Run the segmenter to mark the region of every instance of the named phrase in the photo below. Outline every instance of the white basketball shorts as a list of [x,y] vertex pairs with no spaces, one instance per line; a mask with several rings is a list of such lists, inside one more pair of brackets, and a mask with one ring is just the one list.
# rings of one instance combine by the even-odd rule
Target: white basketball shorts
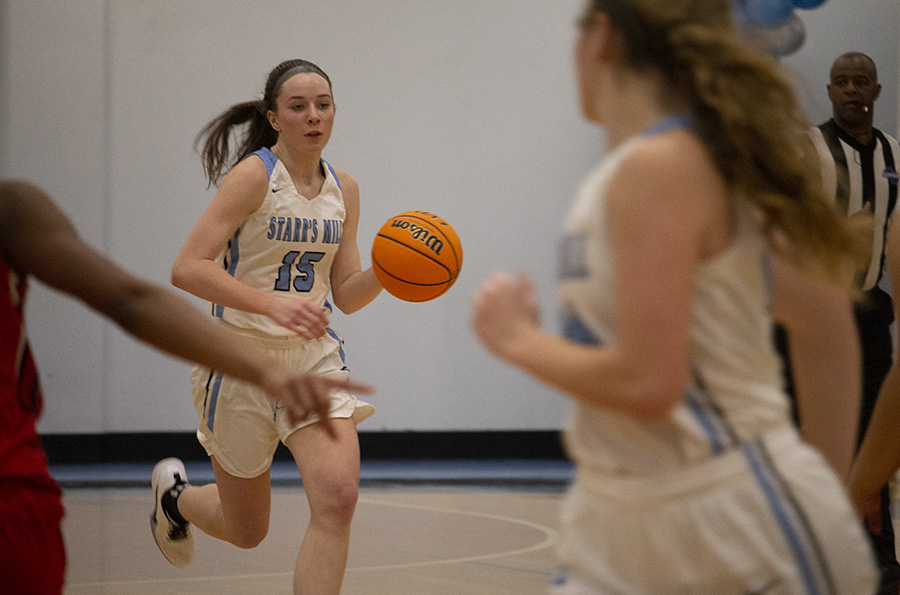
[[[311,415],[296,423],[291,423],[282,407],[256,386],[221,374],[203,366],[195,366],[192,373],[194,405],[200,420],[197,436],[208,454],[215,457],[224,470],[237,477],[246,478],[257,477],[269,468],[279,441],[284,441],[294,432],[319,420],[318,415]],[[342,356],[342,339],[332,329],[324,338],[314,341],[307,341],[299,337],[274,337],[241,329],[223,322],[220,325],[290,369],[341,378],[349,377]],[[336,391],[331,395],[330,418],[352,418],[357,424],[374,414],[375,408],[346,391]]]
[[839,480],[816,451],[800,442],[793,428],[784,428],[686,471],[650,478],[620,478],[588,473],[581,469],[563,505],[560,571],[551,588],[552,595],[801,595],[864,595],[876,592],[878,576],[869,544]]

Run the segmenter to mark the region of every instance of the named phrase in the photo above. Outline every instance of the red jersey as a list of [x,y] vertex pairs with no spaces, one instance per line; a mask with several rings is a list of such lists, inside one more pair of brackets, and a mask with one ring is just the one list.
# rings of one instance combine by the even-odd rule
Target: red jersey
[[36,429],[36,424],[43,405],[42,394],[36,369],[25,331],[25,301],[27,290],[26,278],[20,278],[0,257],[0,486],[22,484],[59,491],[58,486],[49,475],[46,456]]

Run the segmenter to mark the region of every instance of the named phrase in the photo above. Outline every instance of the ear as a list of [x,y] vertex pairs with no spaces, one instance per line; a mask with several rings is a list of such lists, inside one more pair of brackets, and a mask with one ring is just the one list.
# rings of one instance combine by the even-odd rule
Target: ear
[[280,132],[280,128],[277,122],[277,118],[275,114],[272,110],[267,110],[266,116],[271,126],[276,132]]
[[875,92],[873,98],[873,102],[879,98],[882,89],[882,85],[877,83]]
[[609,62],[618,52],[618,37],[609,17],[607,14],[596,11],[588,17],[587,25],[585,29],[585,33],[588,55],[600,62]]

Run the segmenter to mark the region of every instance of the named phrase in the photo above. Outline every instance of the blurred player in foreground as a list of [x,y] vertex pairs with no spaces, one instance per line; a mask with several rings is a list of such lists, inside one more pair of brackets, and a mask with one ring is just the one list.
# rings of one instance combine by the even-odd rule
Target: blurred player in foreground
[[[474,298],[473,326],[482,343],[496,356],[571,396],[576,404],[565,438],[579,472],[564,505],[559,575],[551,591],[559,595],[620,594],[872,593],[878,582],[872,554],[844,487],[852,456],[860,388],[859,347],[852,316],[848,248],[861,261],[864,247],[848,221],[832,209],[798,159],[798,138],[808,126],[788,81],[771,58],[737,39],[728,0],[592,0],[584,12],[575,51],[582,114],[605,130],[610,153],[583,184],[564,224],[559,287],[565,337],[541,331],[534,287],[526,276],[497,275],[486,282]],[[772,337],[773,317],[788,327],[793,341],[795,381],[804,420],[805,444],[792,423]]]

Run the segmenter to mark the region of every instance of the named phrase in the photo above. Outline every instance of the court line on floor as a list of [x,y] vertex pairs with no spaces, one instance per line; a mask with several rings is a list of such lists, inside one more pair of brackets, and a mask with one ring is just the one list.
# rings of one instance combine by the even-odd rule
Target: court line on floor
[[544,539],[539,543],[515,550],[444,560],[415,562],[365,567],[348,568],[347,572],[369,571],[395,569],[446,564],[454,564],[481,561],[493,558],[525,554],[551,547],[557,543],[559,535],[554,529],[534,522],[501,515],[469,511],[465,511],[420,505],[413,505],[379,501],[361,497],[360,502],[431,512],[436,512],[462,515],[501,521],[526,526],[544,533]]
[[[348,567],[345,572],[369,572],[381,570],[387,570],[478,562],[495,558],[525,554],[551,547],[558,542],[559,535],[556,530],[541,524],[517,518],[474,511],[468,511],[420,505],[386,502],[361,497],[357,503],[361,503],[417,510],[482,518],[526,526],[538,530],[544,534],[543,540],[536,544],[518,549],[474,556],[394,564],[358,567]],[[134,580],[67,584],[66,589],[138,585],[171,584],[230,580],[292,577],[293,572],[282,573],[269,573],[154,579],[146,579]]]

